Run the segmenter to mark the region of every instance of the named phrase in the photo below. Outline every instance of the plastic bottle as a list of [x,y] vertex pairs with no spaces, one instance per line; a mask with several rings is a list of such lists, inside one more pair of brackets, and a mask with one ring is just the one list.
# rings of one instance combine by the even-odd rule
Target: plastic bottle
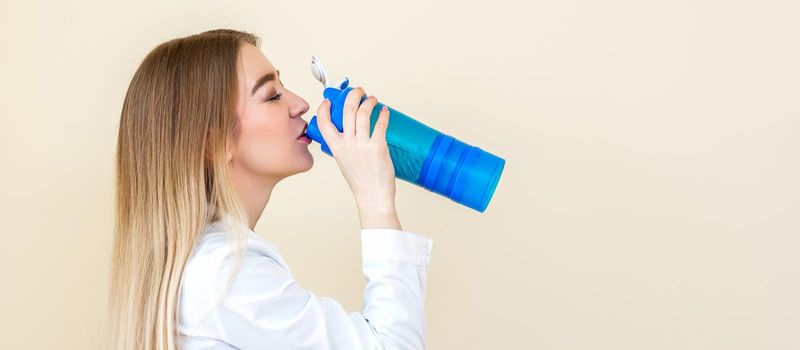
[[[505,165],[505,160],[480,148],[468,144],[432,128],[388,106],[390,113],[389,125],[386,132],[386,138],[396,177],[424,188],[480,212],[484,212],[493,196]],[[338,130],[342,132],[343,105],[347,94],[352,88],[346,78],[334,86],[328,85],[325,72],[318,60],[312,57],[312,69],[314,74],[326,87],[323,92],[324,98],[331,100],[331,120]],[[332,154],[319,129],[316,115],[310,121],[306,132],[308,137],[321,145],[321,150],[328,155]],[[370,117],[370,136],[373,131],[383,103],[378,102]],[[362,96],[361,102],[365,101],[367,96]]]

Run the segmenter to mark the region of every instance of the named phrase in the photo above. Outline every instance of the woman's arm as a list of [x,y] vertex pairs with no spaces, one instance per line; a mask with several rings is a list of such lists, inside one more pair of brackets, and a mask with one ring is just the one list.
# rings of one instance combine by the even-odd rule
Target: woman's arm
[[390,119],[390,112],[385,106],[380,111],[372,135],[370,135],[370,116],[378,101],[374,96],[370,96],[360,103],[365,94],[363,88],[357,87],[348,92],[343,107],[343,132],[339,132],[331,121],[330,101],[324,99],[317,112],[320,130],[355,198],[362,228],[391,228],[402,230],[395,209],[395,200],[396,184],[394,167],[386,141],[386,133]]

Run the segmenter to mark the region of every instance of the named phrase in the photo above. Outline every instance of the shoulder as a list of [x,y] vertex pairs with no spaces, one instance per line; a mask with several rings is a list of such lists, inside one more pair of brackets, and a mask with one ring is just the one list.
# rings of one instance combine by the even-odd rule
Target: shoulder
[[[209,224],[200,239],[195,246],[193,251],[186,265],[185,270],[200,271],[205,273],[209,273],[213,271],[218,271],[230,264],[234,256],[234,235],[225,229],[213,224]],[[250,230],[245,231],[247,238],[247,242],[244,251],[244,257],[248,260],[260,260],[263,258],[274,261],[279,267],[289,270],[288,264],[285,261],[276,245]],[[208,279],[209,275],[205,274],[205,279]]]
[[[234,262],[233,239],[232,234],[216,225],[209,224],[195,247],[184,268],[181,281],[179,306],[180,324],[184,327],[198,327],[203,334],[204,327],[209,333],[218,327],[207,317],[213,309],[224,288],[228,277],[228,273]],[[238,276],[249,276],[254,274],[278,276],[284,279],[291,279],[291,273],[288,266],[275,245],[249,230],[242,263],[238,268]]]

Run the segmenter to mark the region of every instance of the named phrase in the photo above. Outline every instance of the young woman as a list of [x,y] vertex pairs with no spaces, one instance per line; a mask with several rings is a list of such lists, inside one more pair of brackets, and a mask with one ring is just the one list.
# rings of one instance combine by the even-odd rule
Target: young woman
[[368,118],[377,101],[372,95],[359,106],[364,90],[354,88],[346,97],[343,133],[330,123],[330,103],[325,99],[317,109],[320,128],[356,201],[361,228],[363,271],[367,279],[363,313],[345,311],[338,301],[304,290],[293,277],[277,247],[253,231],[275,185],[286,177],[309,170],[313,164],[302,117],[310,105],[283,85],[279,72],[259,50],[260,39],[249,33],[218,29],[161,43],[147,55],[131,81],[121,113],[116,160],[116,221],[109,302],[109,348],[123,349],[424,349],[424,299],[432,239],[402,229],[395,210],[395,177],[384,135],[391,116],[383,109],[371,136]]

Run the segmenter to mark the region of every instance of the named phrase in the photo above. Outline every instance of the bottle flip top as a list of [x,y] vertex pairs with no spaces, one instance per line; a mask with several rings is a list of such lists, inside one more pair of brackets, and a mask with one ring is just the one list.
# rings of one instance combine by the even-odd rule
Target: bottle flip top
[[[505,160],[491,153],[438,131],[388,106],[390,113],[390,119],[386,134],[386,140],[394,167],[396,177],[451,199],[456,202],[480,212],[485,211],[495,191],[505,165]],[[345,78],[337,83],[329,83],[326,72],[317,58],[312,56],[312,71],[316,79],[326,85],[322,95],[331,102],[331,121],[339,131],[343,132],[343,109],[345,98],[350,90],[349,79]],[[320,144],[322,152],[333,156],[319,129],[316,116],[313,116],[308,125],[306,133],[310,139]],[[385,105],[378,102],[370,117],[370,135],[372,135],[380,110]],[[361,103],[368,98],[363,95]]]

